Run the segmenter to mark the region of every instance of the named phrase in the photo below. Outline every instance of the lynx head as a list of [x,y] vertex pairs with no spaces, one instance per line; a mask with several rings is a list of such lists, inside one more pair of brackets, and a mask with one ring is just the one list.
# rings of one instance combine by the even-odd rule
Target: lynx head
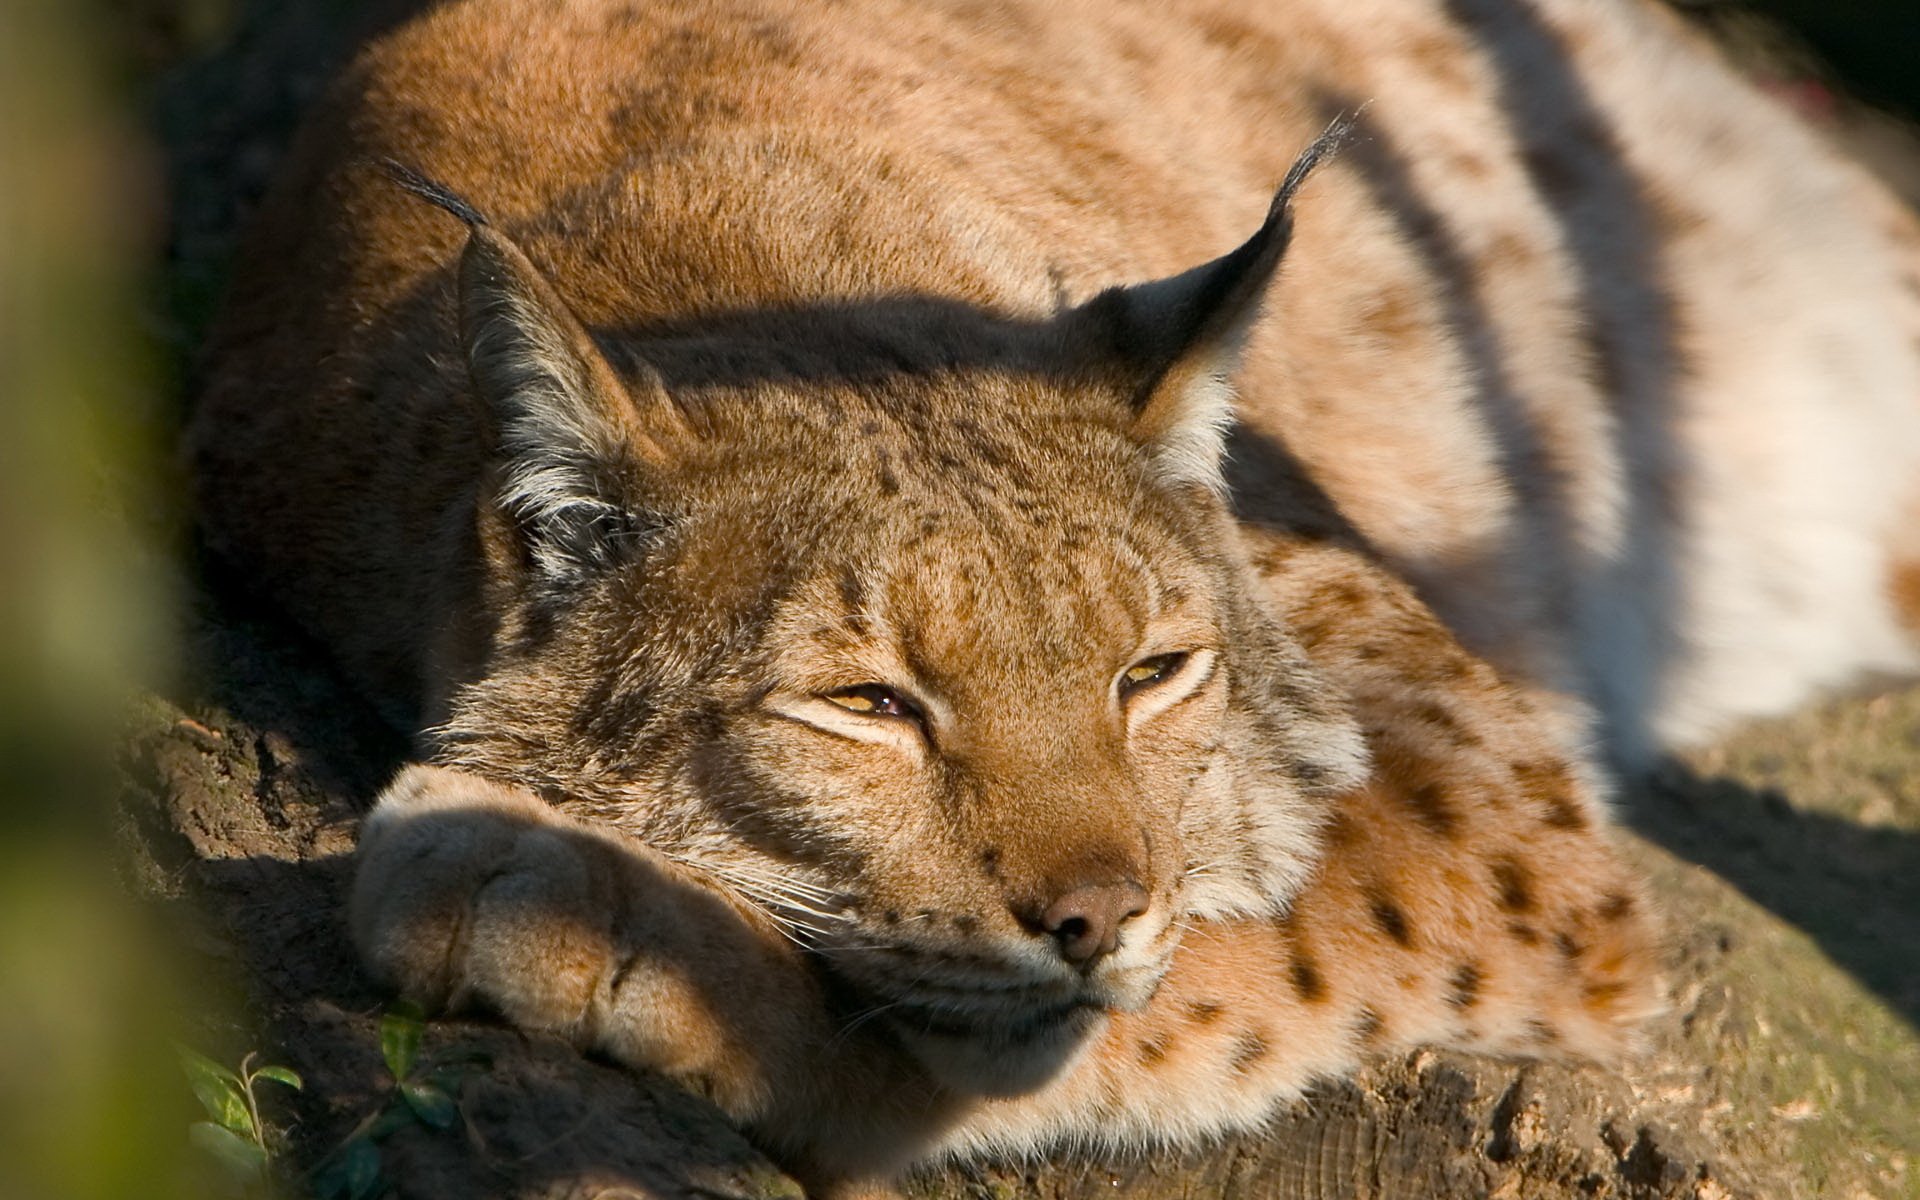
[[448,698],[437,758],[561,796],[721,879],[817,953],[854,1010],[875,1009],[939,1078],[988,1092],[1029,1086],[1063,1064],[1105,1010],[1144,1004],[1167,966],[1184,916],[1283,911],[1311,863],[1319,795],[1357,781],[1365,755],[1354,725],[1254,595],[1219,482],[1228,370],[1289,238],[1289,200],[1320,146],[1288,178],[1258,234],[1225,257],[1168,280],[1110,290],[1047,321],[1017,321],[934,299],[882,299],[828,311],[750,314],[628,336],[588,334],[523,252],[448,196],[431,196],[470,221],[457,291],[472,382],[494,436],[493,476],[478,499],[484,603],[497,626],[490,657]]

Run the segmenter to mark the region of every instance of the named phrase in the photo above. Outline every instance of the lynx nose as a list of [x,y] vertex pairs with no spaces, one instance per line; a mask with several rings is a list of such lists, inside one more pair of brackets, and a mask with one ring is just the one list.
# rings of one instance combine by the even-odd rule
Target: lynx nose
[[1083,967],[1112,952],[1117,946],[1122,924],[1148,910],[1148,896],[1144,889],[1132,881],[1114,884],[1084,885],[1070,890],[1052,902],[1038,921],[1041,930],[1053,937],[1063,958],[1074,966]]

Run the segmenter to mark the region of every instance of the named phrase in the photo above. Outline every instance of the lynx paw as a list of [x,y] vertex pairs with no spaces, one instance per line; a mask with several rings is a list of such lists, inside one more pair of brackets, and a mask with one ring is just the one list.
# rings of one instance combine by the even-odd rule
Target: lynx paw
[[355,941],[369,967],[403,994],[435,1009],[489,1007],[520,1028],[554,1033],[632,1066],[660,1072],[709,1097],[738,1119],[749,1120],[767,1103],[769,1077],[821,1006],[810,979],[773,934],[702,879],[620,833],[579,823],[527,793],[444,768],[415,766],[404,771],[383,795],[363,827],[350,913]]

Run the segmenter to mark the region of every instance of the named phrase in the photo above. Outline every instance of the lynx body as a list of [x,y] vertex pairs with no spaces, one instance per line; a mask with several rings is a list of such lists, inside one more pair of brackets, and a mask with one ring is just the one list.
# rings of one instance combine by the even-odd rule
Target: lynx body
[[[1591,744],[1622,765],[1866,670],[1912,670],[1920,602],[1920,252],[1903,210],[1643,3],[1200,0],[1169,13],[1116,3],[461,0],[373,41],[317,106],[245,250],[190,435],[207,538],[318,636],[431,763],[402,774],[368,820],[351,917],[368,962],[409,994],[450,1007],[474,999],[705,1091],[820,1189],[864,1187],[941,1154],[1193,1138],[1259,1121],[1311,1079],[1390,1047],[1437,1041],[1508,1053],[1616,1054],[1659,1000],[1644,903],[1608,848]],[[1289,165],[1331,120],[1366,106],[1348,149],[1311,176]]]

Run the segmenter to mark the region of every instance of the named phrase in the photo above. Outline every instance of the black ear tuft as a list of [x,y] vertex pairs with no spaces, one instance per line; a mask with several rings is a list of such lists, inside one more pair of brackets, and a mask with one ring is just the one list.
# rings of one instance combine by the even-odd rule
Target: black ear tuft
[[1135,386],[1133,431],[1137,440],[1153,449],[1171,481],[1220,487],[1219,460],[1231,414],[1228,380],[1269,285],[1290,243],[1293,228],[1292,201],[1313,170],[1334,155],[1350,138],[1357,118],[1345,115],[1332,123],[1296,160],[1277,189],[1259,231],[1226,255],[1176,276],[1139,285],[1111,288],[1088,301],[1077,316],[1095,325],[1100,352],[1118,361]]
[[451,189],[393,158],[388,157],[378,160],[381,167],[398,186],[446,211],[470,227],[486,226],[490,223],[477,209]]
[[557,291],[511,238],[494,228],[474,206],[443,185],[391,159],[381,165],[400,187],[453,215],[469,227],[456,281],[460,334],[473,390],[494,445],[499,489],[489,502],[513,521],[540,586],[563,590],[628,557],[662,522],[646,513],[633,494],[637,474],[668,467],[690,430],[656,374],[640,362],[624,384]]
[[1275,212],[1285,210],[1298,189],[1315,169],[1336,155],[1350,143],[1366,104],[1351,113],[1343,113],[1335,117],[1328,126],[1298,157],[1282,181],[1269,211],[1270,220]]

